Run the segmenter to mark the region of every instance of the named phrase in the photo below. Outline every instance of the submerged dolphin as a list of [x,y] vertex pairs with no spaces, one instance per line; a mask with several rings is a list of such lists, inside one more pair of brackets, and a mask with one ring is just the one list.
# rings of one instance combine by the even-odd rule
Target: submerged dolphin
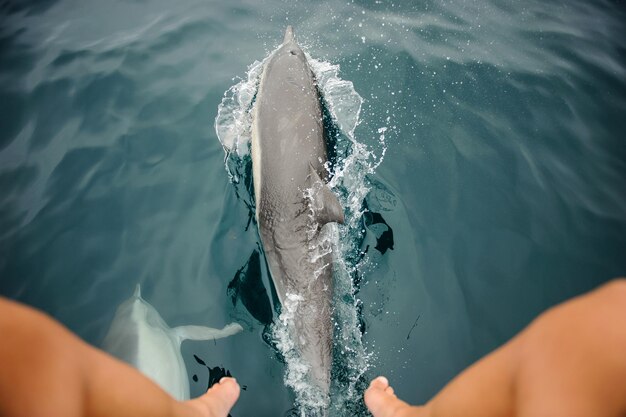
[[182,326],[174,328],[169,328],[157,311],[141,297],[138,284],[133,295],[119,306],[110,328],[103,342],[103,349],[111,354],[133,366],[151,379],[176,399],[183,400],[189,399],[190,395],[188,376],[180,350],[181,342],[187,339],[194,340],[212,340],[229,336],[239,332],[243,329],[239,324],[231,323],[220,330],[202,326]]
[[265,63],[253,111],[252,140],[252,160],[257,222],[262,243],[273,281],[283,308],[290,294],[300,301],[290,330],[302,357],[309,367],[309,378],[327,395],[329,387],[333,328],[331,318],[332,274],[332,258],[330,253],[319,253],[316,243],[321,227],[328,222],[344,222],[343,210],[337,198],[327,186],[327,150],[323,126],[320,99],[314,77],[304,54],[296,42],[291,25],[286,30],[283,43]]

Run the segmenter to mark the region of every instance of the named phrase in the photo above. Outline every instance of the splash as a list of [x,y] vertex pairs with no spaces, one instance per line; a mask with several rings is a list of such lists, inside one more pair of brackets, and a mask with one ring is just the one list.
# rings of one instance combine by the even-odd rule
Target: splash
[[[344,206],[345,225],[327,224],[313,241],[312,256],[322,256],[330,250],[334,253],[334,264],[323,267],[333,267],[334,289],[334,334],[330,416],[350,416],[363,414],[362,393],[365,384],[364,375],[371,361],[371,354],[363,346],[360,315],[361,304],[358,298],[358,277],[368,260],[360,250],[364,236],[363,215],[366,209],[363,203],[369,191],[367,175],[372,174],[383,158],[386,150],[385,127],[380,128],[378,141],[369,146],[356,140],[355,131],[359,124],[363,99],[355,90],[352,82],[340,78],[340,66],[315,59],[305,52],[316,79],[322,99],[325,126],[328,137],[329,161],[326,166],[331,178],[329,185]],[[254,210],[250,149],[251,143],[252,111],[263,67],[270,55],[261,62],[257,61],[249,66],[246,77],[227,90],[218,109],[215,127],[219,139],[225,151],[225,167],[231,181],[239,192],[239,184],[245,184],[247,193],[239,196]],[[308,368],[299,356],[288,329],[301,298],[290,293],[273,328],[274,342],[286,362],[285,384],[294,390],[301,416],[321,415],[328,401],[306,379]]]
[[309,367],[300,357],[297,346],[291,331],[291,325],[296,319],[296,314],[304,298],[296,294],[287,293],[280,317],[273,327],[272,332],[275,344],[279,350],[285,361],[286,365],[285,384],[294,390],[296,395],[297,405],[300,410],[301,417],[321,417],[325,415],[323,411],[327,408],[328,400],[325,394],[314,385],[309,382],[307,378]]
[[247,77],[228,89],[225,93],[221,103],[218,107],[218,113],[215,122],[215,127],[217,135],[226,153],[226,160],[232,153],[234,157],[242,158],[248,155],[251,141],[252,111],[253,104],[265,60],[260,62],[256,61],[248,67]]

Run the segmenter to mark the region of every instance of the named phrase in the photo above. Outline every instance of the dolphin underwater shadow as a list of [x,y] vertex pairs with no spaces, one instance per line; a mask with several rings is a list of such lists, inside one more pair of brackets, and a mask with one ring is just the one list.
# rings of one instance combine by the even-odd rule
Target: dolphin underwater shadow
[[322,116],[321,100],[314,75],[303,52],[295,40],[292,28],[288,26],[281,46],[269,57],[264,65],[253,109],[251,150],[257,225],[264,252],[277,295],[284,312],[287,302],[295,312],[293,322],[288,324],[290,336],[308,369],[307,377],[328,398],[332,357],[332,336],[333,332],[331,299],[333,294],[332,269],[333,262],[330,248],[320,250],[319,240],[323,225],[333,222],[344,223],[343,209],[337,198],[326,184],[329,176],[327,145]]
[[134,367],[151,379],[177,400],[187,400],[190,396],[190,391],[187,371],[180,351],[181,343],[185,340],[213,340],[230,336],[243,330],[239,324],[235,323],[228,324],[222,329],[217,329],[193,325],[170,328],[155,309],[141,297],[139,284],[137,285],[134,294],[120,305],[117,310],[108,332],[103,341],[102,348],[109,353]]

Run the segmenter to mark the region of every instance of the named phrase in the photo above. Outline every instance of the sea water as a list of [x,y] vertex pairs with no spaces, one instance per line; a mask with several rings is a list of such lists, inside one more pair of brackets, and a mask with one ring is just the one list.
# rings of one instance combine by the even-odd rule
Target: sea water
[[[211,367],[228,369],[245,388],[231,415],[277,416],[293,413],[299,389],[290,382],[290,361],[277,346],[273,331],[275,299],[250,214],[254,206],[245,183],[245,166],[227,158],[215,131],[215,120],[226,91],[251,77],[250,66],[265,59],[279,44],[289,23],[314,63],[319,79],[328,74],[325,103],[339,149],[334,164],[355,176],[338,176],[334,186],[355,223],[331,231],[345,274],[337,279],[334,383],[334,415],[365,415],[359,400],[367,380],[381,373],[389,377],[398,395],[411,403],[425,402],[462,369],[507,340],[547,307],[626,273],[625,121],[626,107],[626,14],[622,1],[516,1],[496,0],[266,2],[185,0],[175,4],[162,0],[105,2],[59,0],[7,1],[0,5],[0,293],[46,311],[90,343],[100,345],[117,306],[141,283],[143,295],[170,325],[196,324],[219,327],[235,319],[246,328],[241,334],[213,343],[185,342],[183,349],[193,396],[206,389],[210,376],[194,355]],[[244,180],[236,187],[231,174]]]

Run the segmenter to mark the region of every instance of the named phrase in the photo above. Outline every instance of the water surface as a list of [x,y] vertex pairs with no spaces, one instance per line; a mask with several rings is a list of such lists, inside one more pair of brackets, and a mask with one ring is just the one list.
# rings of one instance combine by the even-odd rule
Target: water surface
[[373,216],[363,218],[368,259],[357,285],[364,331],[362,346],[369,354],[365,379],[384,372],[391,380],[399,396],[413,403],[426,401],[461,369],[507,340],[547,307],[598,285],[626,271],[626,144],[626,41],[626,11],[620,1],[443,1],[213,2],[190,0],[176,3],[156,0],[111,2],[52,0],[42,2],[6,1],[0,8],[0,293],[47,311],[87,341],[99,345],[118,305],[141,283],[143,294],[171,326],[191,323],[219,327],[235,319],[247,328],[242,334],[213,343],[189,342],[182,346],[195,396],[207,387],[208,373],[193,357],[195,353],[209,365],[227,368],[247,387],[232,415],[282,416],[292,407],[294,395],[284,384],[285,367],[264,335],[266,316],[252,313],[227,288],[257,246],[257,234],[248,226],[248,207],[229,179],[213,124],[224,93],[246,75],[249,65],[266,57],[281,41],[286,24],[292,24],[310,56],[325,63],[340,65],[340,78],[349,81],[364,100],[354,137],[383,160],[362,182],[371,189],[365,201]]

